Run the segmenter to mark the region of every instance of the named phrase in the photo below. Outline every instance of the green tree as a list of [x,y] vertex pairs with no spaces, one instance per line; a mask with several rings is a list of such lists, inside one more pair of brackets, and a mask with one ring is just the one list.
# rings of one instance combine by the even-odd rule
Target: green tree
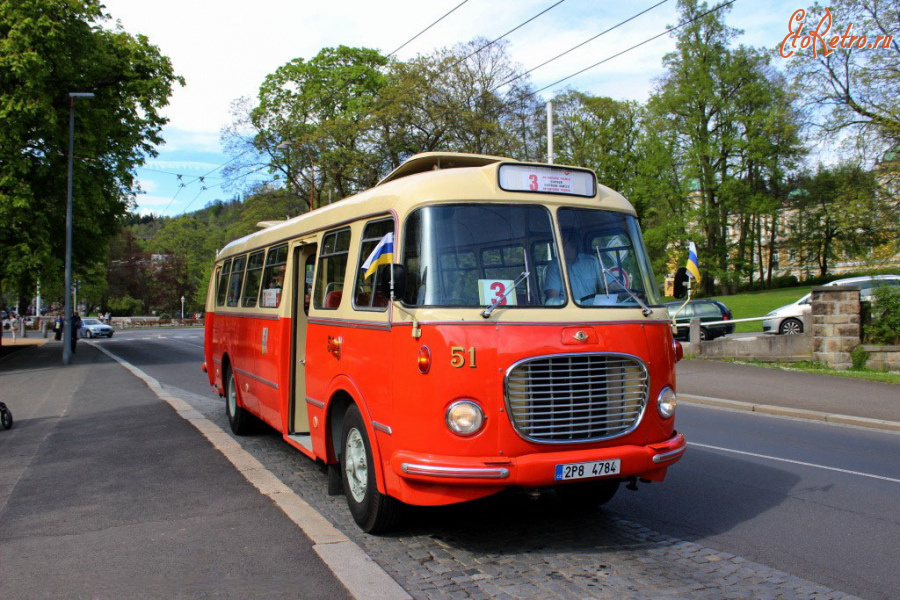
[[161,142],[160,131],[165,122],[159,111],[166,105],[174,84],[183,82],[174,72],[170,61],[143,36],[131,36],[118,27],[109,29],[107,16],[98,0],[20,0],[0,2],[0,112],[4,121],[0,133],[0,282],[23,291],[32,290],[37,279],[46,283],[49,290],[62,277],[65,237],[65,216],[70,92],[94,92],[97,97],[77,105],[74,177],[74,264],[76,277],[87,277],[94,264],[105,259],[107,241],[117,233],[135,190],[134,168],[154,153],[154,145]]
[[665,56],[666,74],[648,104],[649,119],[670,135],[662,137],[674,155],[673,163],[681,171],[679,188],[687,192],[683,223],[696,223],[687,234],[695,238],[702,254],[703,286],[706,293],[713,293],[716,284],[729,289],[753,272],[753,246],[760,246],[763,234],[774,227],[774,219],[766,223],[760,216],[776,212],[779,185],[800,154],[796,116],[791,107],[792,98],[780,91],[778,77],[768,65],[768,59],[761,52],[745,47],[731,48],[737,31],[724,25],[724,10],[710,12],[707,4],[692,0],[681,0],[678,4],[684,26],[677,34],[676,51]]
[[556,159],[558,163],[590,167],[595,171],[600,182],[630,197],[637,173],[639,145],[642,127],[640,106],[635,101],[618,101],[605,97],[597,97],[573,90],[553,98]]
[[[843,34],[852,23],[851,36],[866,36],[866,46],[877,44],[874,48],[860,48],[848,38],[835,48],[824,48],[821,43],[815,43],[815,56],[812,47],[802,49],[798,40],[787,38],[780,51],[786,61],[793,83],[803,96],[806,104],[823,116],[819,124],[828,134],[849,129],[859,134],[857,138],[864,146],[875,139],[894,147],[900,142],[900,45],[898,41],[900,17],[900,0],[835,0],[826,4],[831,14],[831,28],[824,40]],[[817,29],[822,19],[826,17],[825,8],[817,2],[805,12],[803,35]]]
[[853,163],[845,163],[832,167],[820,166],[814,174],[804,173],[799,176],[789,200],[789,215],[785,224],[788,235],[787,246],[806,262],[816,262],[820,276],[827,275],[832,262],[841,258],[867,258],[871,248],[888,242],[897,231],[900,220],[896,210],[879,195],[879,185],[874,174]]

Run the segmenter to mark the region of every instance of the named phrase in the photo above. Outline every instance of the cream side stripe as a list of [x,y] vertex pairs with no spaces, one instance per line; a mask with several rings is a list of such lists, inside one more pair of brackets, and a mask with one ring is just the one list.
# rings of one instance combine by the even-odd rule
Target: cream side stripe
[[247,480],[263,494],[269,497],[313,542],[313,548],[353,597],[361,600],[390,599],[411,599],[410,595],[355,543],[344,535],[319,513],[270,472],[231,436],[184,401],[166,391],[159,382],[102,346],[92,342],[85,341],[117,362],[145,383],[158,397],[169,404],[180,416],[188,421],[209,440],[211,444],[223,454]]

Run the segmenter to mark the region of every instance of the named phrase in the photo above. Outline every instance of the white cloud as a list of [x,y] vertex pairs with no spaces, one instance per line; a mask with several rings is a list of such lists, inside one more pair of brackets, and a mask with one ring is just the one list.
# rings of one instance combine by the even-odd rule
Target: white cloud
[[136,181],[137,184],[144,193],[151,193],[157,191],[158,185],[156,181],[152,179],[146,178],[138,178]]

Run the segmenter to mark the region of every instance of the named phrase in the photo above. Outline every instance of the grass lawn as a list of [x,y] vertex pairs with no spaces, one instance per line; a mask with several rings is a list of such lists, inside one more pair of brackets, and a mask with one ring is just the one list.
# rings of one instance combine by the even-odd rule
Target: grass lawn
[[[766,291],[744,293],[730,296],[717,296],[712,298],[723,303],[731,309],[734,318],[738,319],[764,316],[770,311],[793,302],[810,292],[811,286],[800,286],[802,287],[785,288]],[[762,321],[756,321],[736,324],[736,333],[762,332]]]
[[821,364],[812,362],[802,362],[789,364],[777,363],[768,363],[732,359],[725,361],[741,364],[751,364],[762,367],[776,369],[800,371],[816,374],[828,375],[847,378],[867,380],[900,385],[900,373],[895,372],[877,371],[865,369],[859,370],[841,370],[831,369]]

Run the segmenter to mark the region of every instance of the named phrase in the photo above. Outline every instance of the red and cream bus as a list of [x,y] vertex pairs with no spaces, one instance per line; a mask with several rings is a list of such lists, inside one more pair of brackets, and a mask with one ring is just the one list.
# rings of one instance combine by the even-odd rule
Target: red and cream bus
[[675,430],[675,364],[681,355],[657,291],[633,207],[619,194],[599,184],[590,170],[518,162],[500,157],[429,152],[413,157],[370,190],[289,220],[273,224],[229,244],[218,254],[207,300],[204,372],[226,401],[227,416],[234,434],[245,434],[254,416],[277,430],[300,452],[329,466],[329,492],[345,494],[352,516],[364,531],[379,532],[392,527],[402,505],[444,505],[483,497],[513,486],[553,486],[564,499],[601,504],[612,498],[621,482],[660,481],[686,449],[685,438]]

